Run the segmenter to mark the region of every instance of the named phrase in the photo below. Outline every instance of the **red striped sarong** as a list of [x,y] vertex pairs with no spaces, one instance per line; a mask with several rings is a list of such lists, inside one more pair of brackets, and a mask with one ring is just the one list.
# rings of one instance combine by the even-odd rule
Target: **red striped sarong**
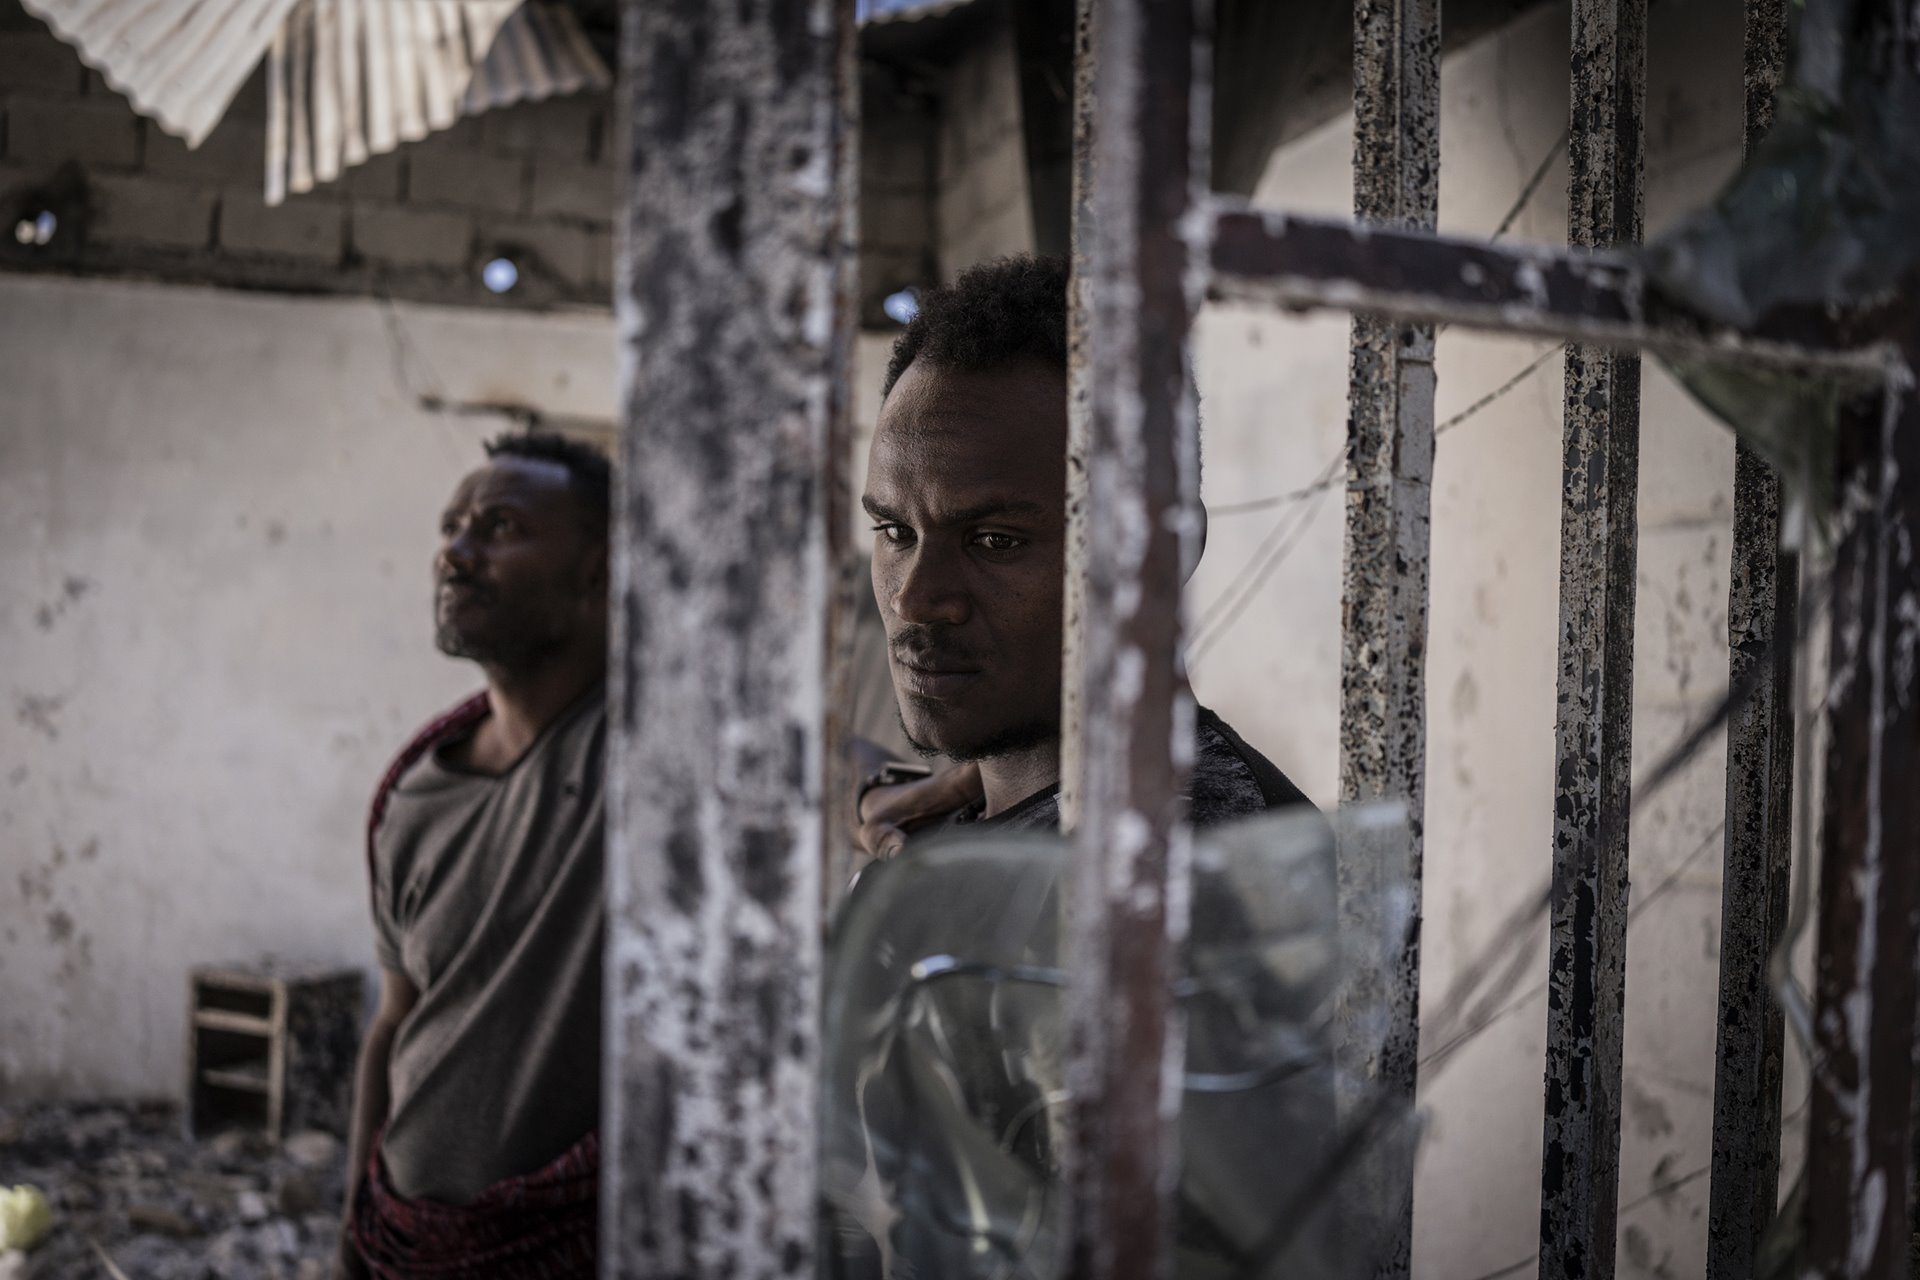
[[354,1244],[377,1280],[593,1280],[596,1274],[598,1154],[597,1135],[591,1133],[540,1171],[494,1183],[469,1205],[453,1206],[401,1197],[389,1185],[376,1143],[351,1209]]

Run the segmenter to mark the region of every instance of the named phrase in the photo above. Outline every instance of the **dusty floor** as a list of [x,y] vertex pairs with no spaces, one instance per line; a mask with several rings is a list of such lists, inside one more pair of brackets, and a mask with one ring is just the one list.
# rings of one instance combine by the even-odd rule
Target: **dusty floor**
[[197,1144],[184,1139],[177,1110],[163,1102],[0,1106],[0,1186],[29,1183],[40,1187],[51,1203],[55,1221],[52,1235],[28,1256],[26,1274],[34,1280],[73,1280],[113,1277],[94,1246],[95,1242],[129,1280],[318,1280],[330,1274],[341,1200],[344,1159],[338,1142],[321,1133],[294,1134],[280,1150],[234,1132]]

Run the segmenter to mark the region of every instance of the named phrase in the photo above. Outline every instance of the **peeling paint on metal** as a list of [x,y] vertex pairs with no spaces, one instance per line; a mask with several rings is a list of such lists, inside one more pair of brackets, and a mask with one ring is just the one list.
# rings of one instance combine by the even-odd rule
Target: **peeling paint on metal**
[[1898,355],[1882,331],[1779,320],[1749,334],[1707,324],[1650,293],[1644,273],[1627,255],[1605,249],[1560,250],[1542,246],[1510,245],[1354,225],[1344,221],[1256,211],[1235,200],[1215,197],[1210,296],[1216,299],[1272,305],[1294,310],[1329,309],[1374,313],[1407,323],[1434,322],[1522,336],[1550,337],[1827,374],[1865,385],[1880,378]]
[[[1422,879],[1425,758],[1425,681],[1435,394],[1434,327],[1362,313],[1352,319],[1343,586],[1340,797],[1343,806],[1397,800],[1400,822],[1345,830],[1338,866],[1342,932],[1377,942],[1353,948],[1339,1025],[1340,1115],[1349,1124],[1376,1108],[1378,1090],[1413,1106],[1417,1073],[1420,940],[1418,912],[1392,937],[1382,915],[1390,897],[1417,896]],[[1370,245],[1374,227],[1431,232],[1436,225],[1439,169],[1439,5],[1437,0],[1362,0],[1354,6],[1354,202],[1357,237]],[[1342,1187],[1342,1233],[1374,1242],[1377,1277],[1404,1277],[1411,1272],[1413,1153],[1410,1130],[1369,1146]]]
[[[1640,371],[1638,355],[1575,342],[1566,351],[1556,752],[1540,1253],[1541,1280],[1599,1280],[1614,1275],[1624,1017]],[[1636,243],[1642,231],[1646,0],[1577,0],[1573,7],[1569,155],[1569,241],[1575,251]]]
[[602,1262],[605,1276],[794,1276],[811,1274],[816,1224],[815,1149],[826,665],[837,527],[843,525],[850,302],[851,4],[822,0],[794,6],[711,6],[696,0],[630,0],[623,13],[628,172],[618,304],[624,413],[616,554],[610,782],[608,1000]]
[[[1194,190],[1202,184],[1205,124],[1191,109],[1204,95],[1206,45],[1194,5],[1082,0],[1079,15],[1074,310],[1070,379],[1072,431],[1067,642],[1066,780],[1075,808],[1069,893],[1068,1232],[1063,1274],[1105,1280],[1169,1275],[1182,1037],[1170,986],[1185,931],[1190,847],[1179,800],[1195,732],[1191,700],[1179,667],[1182,580],[1197,522],[1180,516],[1197,502],[1197,421],[1187,376],[1187,337],[1200,282],[1189,248]],[[1087,111],[1094,92],[1101,108],[1096,122]]]
[[1806,1234],[1809,1274],[1844,1280],[1888,1280],[1907,1275],[1913,1122],[1911,1103],[1916,994],[1915,953],[1920,940],[1920,868],[1911,854],[1920,835],[1920,801],[1912,782],[1920,763],[1920,694],[1898,662],[1898,621],[1920,589],[1920,401],[1910,377],[1892,377],[1881,394],[1854,401],[1842,415],[1839,460],[1849,497],[1833,571],[1837,583],[1828,709],[1830,732],[1821,832],[1820,918],[1815,980],[1815,1044],[1820,1068],[1814,1073],[1807,1162],[1809,1194]]
[[[1751,689],[1729,714],[1712,1160],[1707,1267],[1708,1280],[1748,1280],[1778,1200],[1784,1043],[1784,1016],[1770,989],[1770,959],[1785,935],[1790,894],[1794,757],[1794,652],[1798,611],[1798,555],[1781,547],[1781,478],[1744,444],[1736,444],[1735,505],[1728,613],[1729,687]],[[1773,97],[1784,73],[1787,0],[1748,0],[1746,11],[1746,151],[1750,154],[1771,120]]]

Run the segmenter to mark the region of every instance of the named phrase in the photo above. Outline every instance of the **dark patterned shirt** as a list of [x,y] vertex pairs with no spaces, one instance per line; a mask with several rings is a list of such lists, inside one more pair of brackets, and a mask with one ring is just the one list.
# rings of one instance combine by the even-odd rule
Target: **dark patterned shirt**
[[[1190,820],[1195,827],[1206,827],[1269,810],[1309,803],[1303,793],[1275,766],[1252,747],[1210,709],[1196,709],[1196,755],[1188,786]],[[1060,824],[1059,785],[1055,783],[990,818],[983,817],[984,799],[958,811],[949,820],[950,824],[980,823],[1017,830],[1057,830]]]

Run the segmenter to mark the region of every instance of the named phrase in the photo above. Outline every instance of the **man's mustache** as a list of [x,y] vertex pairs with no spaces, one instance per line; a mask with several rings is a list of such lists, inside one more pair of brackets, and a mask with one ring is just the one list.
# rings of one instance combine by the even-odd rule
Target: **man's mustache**
[[896,661],[915,667],[934,670],[979,667],[980,663],[977,654],[967,646],[957,642],[950,634],[923,624],[908,624],[895,631],[889,638],[889,647]]
[[436,588],[460,587],[481,595],[487,594],[489,589],[485,584],[474,578],[465,574],[453,573],[439,577]]

